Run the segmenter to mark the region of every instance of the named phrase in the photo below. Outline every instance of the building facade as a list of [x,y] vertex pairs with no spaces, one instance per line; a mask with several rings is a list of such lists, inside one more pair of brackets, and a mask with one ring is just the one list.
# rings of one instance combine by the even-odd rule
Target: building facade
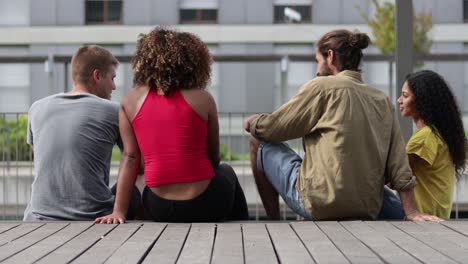
[[[365,32],[371,33],[357,7],[370,17],[376,12],[371,0],[173,0],[0,0],[0,56],[43,55],[72,55],[76,48],[84,44],[97,44],[107,47],[116,55],[132,55],[139,33],[147,33],[154,25],[168,25],[196,33],[208,44],[213,54],[223,55],[314,54],[314,44],[323,33],[336,28],[358,29]],[[214,63],[210,89],[217,101],[220,112],[270,112],[283,101],[294,94],[302,83],[314,77],[316,63],[290,61],[285,70],[279,62],[230,62]],[[65,66],[59,63],[46,66],[42,63],[26,64],[12,64],[0,63],[0,112],[26,112],[32,102],[53,93],[70,90],[71,82],[65,75]],[[464,23],[468,16],[468,0],[412,0],[415,11],[432,11],[434,24],[432,53],[468,53],[468,28]],[[436,70],[449,81],[464,112],[468,112],[468,66],[466,62],[455,61],[451,62],[426,62],[423,67]],[[363,79],[391,95],[388,61],[363,63]],[[132,68],[127,62],[119,67],[117,74],[117,88],[112,99],[119,101],[121,96],[132,87]],[[293,9],[301,15],[301,22],[290,21],[283,13],[286,7]],[[284,78],[282,71],[287,71],[286,95],[281,95]],[[378,53],[378,49],[372,45],[365,53]]]

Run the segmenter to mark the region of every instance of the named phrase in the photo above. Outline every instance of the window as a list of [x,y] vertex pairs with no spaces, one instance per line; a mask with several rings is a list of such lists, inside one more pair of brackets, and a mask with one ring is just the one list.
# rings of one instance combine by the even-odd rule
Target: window
[[202,0],[204,1],[196,0],[179,0],[180,6],[179,19],[180,17],[180,24],[216,24],[218,20],[218,0]]
[[464,0],[463,3],[463,19],[466,24],[468,21],[468,0]]
[[[280,24],[283,23],[311,23],[312,19],[312,6],[310,5],[275,5],[274,10],[274,23]],[[296,19],[295,20],[296,16],[286,16],[285,14],[285,10],[289,10],[294,10],[291,12],[300,14],[300,19]]]
[[122,0],[86,0],[85,13],[86,11],[86,24],[121,24],[122,20],[121,21],[122,13]]
[[217,9],[180,9],[180,23],[183,24],[215,24],[217,23],[217,19],[218,13]]

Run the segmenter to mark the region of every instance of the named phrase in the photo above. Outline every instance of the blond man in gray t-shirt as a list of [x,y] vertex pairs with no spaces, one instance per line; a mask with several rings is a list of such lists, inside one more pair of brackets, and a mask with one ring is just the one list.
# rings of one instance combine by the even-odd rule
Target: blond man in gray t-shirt
[[[73,57],[71,62],[72,70],[73,88],[70,92],[53,95],[37,101],[29,109],[28,142],[33,147],[34,153],[35,177],[32,186],[31,199],[24,214],[24,221],[45,220],[93,220],[97,217],[111,213],[113,206],[115,194],[108,186],[111,156],[114,145],[119,141],[118,118],[119,104],[109,101],[115,86],[114,79],[116,75],[117,59],[108,51],[101,47],[93,45],[79,48]],[[135,201],[139,200],[136,193]]]

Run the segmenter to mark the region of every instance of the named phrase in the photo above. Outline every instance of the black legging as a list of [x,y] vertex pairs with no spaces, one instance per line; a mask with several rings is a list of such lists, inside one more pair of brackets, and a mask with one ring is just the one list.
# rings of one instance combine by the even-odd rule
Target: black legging
[[[138,214],[138,210],[139,210],[141,206],[141,195],[138,189],[134,185],[131,198],[127,212],[126,219],[129,220],[135,220],[135,219]],[[111,192],[115,195],[116,195],[117,187],[117,183],[111,188]]]
[[230,220],[248,220],[248,210],[246,200],[236,175],[232,167],[226,164],[221,164],[215,171],[215,176],[211,181],[206,190],[198,196],[190,200],[170,200],[160,197],[154,193],[146,186],[143,193],[143,205],[147,214],[152,220],[160,222],[210,222]]

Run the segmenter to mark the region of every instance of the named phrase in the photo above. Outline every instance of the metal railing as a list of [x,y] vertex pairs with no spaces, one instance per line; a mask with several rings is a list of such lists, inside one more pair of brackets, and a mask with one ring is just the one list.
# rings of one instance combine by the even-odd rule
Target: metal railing
[[[0,220],[21,220],[26,206],[30,199],[31,187],[34,177],[32,150],[26,143],[26,136],[27,122],[25,119],[27,113],[1,113],[0,119]],[[222,162],[230,164],[234,169],[245,194],[249,206],[249,210],[252,218],[257,220],[265,218],[264,210],[259,197],[250,167],[249,153],[249,135],[243,129],[243,123],[250,114],[245,113],[219,113],[220,127],[220,141],[223,146],[222,157]],[[117,181],[118,165],[119,165],[118,158],[113,157],[110,174],[110,187]],[[281,201],[281,214],[284,219],[289,219],[297,217]],[[294,140],[289,143],[296,149],[300,149],[300,141]]]
[[[309,62],[315,64],[315,54],[297,54],[267,54],[259,55],[249,54],[247,55],[213,54],[213,61],[220,63],[225,63],[240,62],[244,63],[267,62],[278,63],[280,66],[279,78],[280,76],[279,87],[280,103],[286,101],[289,79],[289,66],[290,62]],[[62,65],[64,74],[62,79],[63,83],[62,88],[66,90],[70,82],[68,73],[72,56],[66,55],[46,54],[48,55],[26,55],[0,56],[0,63],[24,63],[35,64],[44,63],[47,71],[52,71],[53,65]],[[394,103],[398,92],[395,91],[401,87],[395,87],[394,79],[395,75],[395,54],[364,54],[363,61],[369,63],[373,63],[382,62],[387,63],[387,80],[384,82],[386,86],[385,90]],[[468,53],[439,53],[437,54],[413,54],[413,60],[415,63],[426,62],[468,62]],[[130,63],[132,55],[116,55],[116,58],[122,63]],[[468,115],[468,113],[465,109],[461,109],[464,115]],[[315,74],[311,72],[311,79]]]
[[[9,122],[0,122],[0,219],[19,219],[30,196],[30,188],[33,178],[32,154],[28,146],[24,144],[26,131],[21,117],[26,113],[0,113],[1,120]],[[247,113],[220,113],[220,140],[230,151],[225,158],[235,169],[241,184],[245,191],[255,219],[262,218],[264,213],[249,166],[249,161],[244,157],[248,151],[248,135],[242,130],[242,123],[250,115]],[[309,62],[314,63],[314,54],[280,54],[258,55],[222,55],[216,54],[212,56],[215,62],[227,63],[232,62],[272,62],[286,65],[290,62]],[[41,56],[28,56],[0,56],[0,63],[31,63],[35,64],[47,62],[48,68],[55,64],[63,65],[65,73],[69,72],[69,64],[72,56],[45,55]],[[366,54],[363,59],[368,62],[381,62],[388,63],[388,71],[387,90],[390,97],[395,99],[396,94],[392,76],[394,75],[394,55]],[[468,62],[468,53],[452,54],[418,54],[414,55],[414,61],[435,62]],[[454,208],[456,217],[461,212],[468,212],[468,181],[463,176],[456,189]],[[288,84],[288,71],[281,69],[280,80],[281,97],[284,101],[284,90]],[[128,63],[131,59],[130,55],[116,56],[121,63]],[[111,179],[115,181],[118,162],[113,165]],[[283,204],[282,212],[283,218],[290,217],[289,212]],[[69,85],[68,74],[63,74],[64,88]],[[300,145],[297,141],[292,144],[297,145],[300,150]]]
[[[23,212],[30,198],[31,187],[34,177],[34,171],[32,159],[32,151],[26,143],[26,113],[2,113],[0,117],[0,159],[0,220],[18,220],[22,219]],[[220,141],[225,147],[223,154],[223,162],[230,164],[234,169],[246,196],[252,219],[264,219],[265,215],[250,167],[249,152],[249,135],[243,129],[243,123],[250,114],[246,113],[219,113],[220,125]],[[459,218],[459,212],[468,212],[468,194],[462,190],[468,190],[468,182],[467,177],[462,177],[461,181],[457,183],[453,209],[455,217]],[[111,166],[110,179],[110,187],[116,182],[119,163],[115,156]],[[296,217],[282,201],[281,203],[281,214],[283,219],[290,219]],[[287,142],[302,155],[302,147],[300,139]]]

